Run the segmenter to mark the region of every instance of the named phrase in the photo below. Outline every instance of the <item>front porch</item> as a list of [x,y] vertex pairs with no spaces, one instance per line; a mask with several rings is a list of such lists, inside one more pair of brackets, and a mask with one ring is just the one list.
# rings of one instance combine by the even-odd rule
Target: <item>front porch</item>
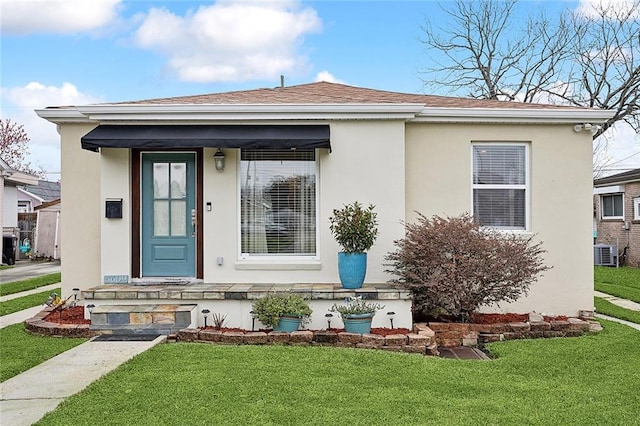
[[[187,284],[149,284],[102,285],[81,291],[80,297],[86,307],[93,304],[92,313],[85,312],[87,318],[92,317],[92,330],[119,330],[133,332],[152,329],[171,330],[167,325],[173,320],[182,327],[204,327],[205,318],[201,311],[208,309],[209,313],[207,325],[212,325],[212,314],[226,316],[224,327],[258,330],[265,327],[251,315],[252,303],[270,292],[291,291],[300,294],[309,300],[313,313],[307,328],[311,330],[319,330],[328,328],[330,320],[332,328],[343,328],[339,314],[333,313],[331,317],[326,316],[334,303],[340,304],[348,297],[361,297],[384,305],[384,309],[378,311],[373,320],[372,327],[391,327],[391,319],[394,327],[412,329],[411,300],[409,292],[388,283],[369,283],[358,289],[345,289],[339,284],[326,283],[306,284],[232,284],[191,283]],[[163,319],[154,326],[156,318]],[[171,309],[175,311],[172,317]]]

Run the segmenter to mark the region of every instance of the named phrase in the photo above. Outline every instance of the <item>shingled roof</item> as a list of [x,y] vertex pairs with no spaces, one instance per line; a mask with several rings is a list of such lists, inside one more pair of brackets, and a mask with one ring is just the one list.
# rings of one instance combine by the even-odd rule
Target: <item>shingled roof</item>
[[335,83],[322,82],[283,87],[267,88],[190,96],[173,97],[115,103],[109,105],[130,105],[143,104],[147,105],[164,104],[168,105],[191,104],[288,104],[421,104],[427,107],[467,108],[546,109],[562,108],[567,110],[567,106],[548,105],[488,100],[402,93],[364,88]]
[[632,170],[625,172],[621,173],[594,180],[594,186],[600,186],[614,184],[618,184],[635,181],[640,181],[640,168]]

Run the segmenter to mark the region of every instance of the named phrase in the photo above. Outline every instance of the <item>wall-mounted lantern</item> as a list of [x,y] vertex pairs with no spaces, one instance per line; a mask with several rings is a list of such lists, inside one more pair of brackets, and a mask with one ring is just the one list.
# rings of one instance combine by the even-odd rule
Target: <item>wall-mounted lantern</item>
[[225,166],[225,155],[222,150],[219,147],[213,157],[215,162],[215,167],[217,171],[221,172],[224,170]]

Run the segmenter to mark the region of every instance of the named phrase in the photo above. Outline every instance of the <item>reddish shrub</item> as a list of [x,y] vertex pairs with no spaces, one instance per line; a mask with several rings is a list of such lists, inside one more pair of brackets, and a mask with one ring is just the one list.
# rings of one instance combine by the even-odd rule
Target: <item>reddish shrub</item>
[[541,242],[534,243],[532,237],[480,227],[469,214],[445,218],[437,216],[429,218],[419,213],[418,223],[405,224],[405,238],[395,241],[397,250],[386,256],[388,271],[399,277],[393,281],[412,291],[414,312],[423,315],[435,316],[446,314],[466,320],[479,306],[502,301],[512,302],[527,294],[528,289],[540,273],[550,268],[543,264],[542,255],[544,251]]

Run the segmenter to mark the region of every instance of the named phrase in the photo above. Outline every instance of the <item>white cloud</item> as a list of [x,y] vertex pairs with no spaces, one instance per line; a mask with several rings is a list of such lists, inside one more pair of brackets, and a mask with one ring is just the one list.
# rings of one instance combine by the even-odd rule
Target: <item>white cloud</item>
[[316,82],[321,82],[321,81],[333,83],[346,84],[344,81],[337,78],[327,70],[323,70],[317,74],[314,80]]
[[602,154],[607,160],[605,164],[606,174],[613,174],[630,169],[640,168],[640,135],[636,133],[630,125],[625,122],[618,122],[602,136],[607,138],[606,152]]
[[597,10],[604,10],[614,14],[633,11],[633,16],[636,18],[640,18],[640,9],[633,10],[634,0],[580,0],[576,10],[579,14],[588,18],[598,18],[600,15]]
[[179,16],[164,8],[154,8],[141,18],[142,22],[134,36],[135,43],[140,47],[154,50],[167,57],[170,68],[184,81],[202,82],[223,81],[238,81],[254,79],[270,79],[282,74],[302,73],[307,67],[305,58],[298,53],[298,49],[305,34],[320,31],[321,21],[314,9],[299,7],[298,2],[250,2],[237,1],[221,1],[209,6],[201,6],[195,11],[190,11],[184,16]]
[[[0,116],[5,119],[9,119],[23,126],[30,140],[29,145],[30,156],[26,159],[36,169],[42,166],[48,172],[60,172],[60,138],[55,125],[37,116],[34,110],[44,108],[48,106],[63,106],[87,104],[101,102],[102,100],[93,96],[78,91],[75,85],[65,82],[60,87],[52,86],[46,86],[38,82],[32,82],[23,87],[0,88],[0,99],[2,107],[0,111]],[[61,177],[57,174],[52,174],[48,178],[56,180]]]
[[0,5],[2,9],[1,20],[2,33],[26,35],[33,33],[57,33],[70,34],[89,31],[103,27],[116,19],[118,7],[122,0],[0,0]]

